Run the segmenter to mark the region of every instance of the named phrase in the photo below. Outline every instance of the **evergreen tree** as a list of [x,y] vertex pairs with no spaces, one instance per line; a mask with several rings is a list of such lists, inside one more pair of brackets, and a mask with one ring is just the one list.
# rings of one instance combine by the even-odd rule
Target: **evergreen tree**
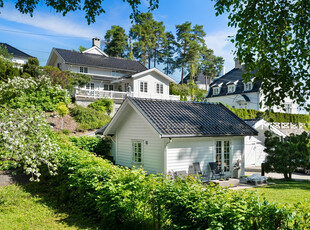
[[168,75],[173,73],[175,69],[175,62],[174,55],[177,49],[174,35],[170,32],[166,32],[165,35],[164,39],[162,39],[160,45],[160,49],[157,56],[157,62],[158,64],[162,64],[166,67],[163,68],[164,72]]
[[105,37],[106,42],[106,46],[104,51],[110,56],[117,57],[124,57],[124,53],[127,48],[127,40],[128,38],[126,34],[125,35],[125,31],[122,27],[114,25],[113,25],[110,30],[107,31]]

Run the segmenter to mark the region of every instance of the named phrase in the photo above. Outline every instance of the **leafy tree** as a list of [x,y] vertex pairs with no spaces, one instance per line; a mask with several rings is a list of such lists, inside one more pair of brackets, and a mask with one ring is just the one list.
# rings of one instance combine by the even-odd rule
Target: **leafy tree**
[[15,76],[20,76],[20,70],[16,67],[14,67],[12,62],[8,59],[1,57],[0,58],[0,81],[6,81],[10,78],[13,78]]
[[13,58],[13,54],[9,53],[6,46],[3,44],[1,45],[0,46],[0,58],[1,56],[3,57],[10,60]]
[[61,102],[57,104],[56,109],[57,113],[61,116],[62,120],[61,121],[61,129],[63,129],[63,117],[69,113],[69,110],[67,106],[64,102]]
[[41,71],[39,67],[39,62],[37,58],[28,58],[28,62],[27,63],[23,65],[23,73],[27,73],[28,74],[32,77],[37,78],[40,74],[41,76]]
[[158,53],[157,63],[159,64],[163,64],[165,67],[163,68],[164,72],[168,75],[173,73],[175,69],[175,62],[174,55],[177,49],[174,35],[170,32],[166,32],[164,39],[162,39],[160,45],[160,49]]
[[197,70],[199,65],[199,55],[202,45],[203,47],[205,33],[203,30],[203,26],[199,25],[195,25],[192,29],[192,23],[188,21],[184,23],[176,26],[177,32],[177,39],[179,48],[178,51],[179,55],[177,63],[181,68],[181,84],[183,84],[184,70],[186,67],[193,72],[191,75],[191,80]]
[[136,19],[135,24],[131,27],[130,31],[130,35],[135,41],[133,44],[134,48],[133,50],[135,57],[141,61],[145,66],[148,62],[148,67],[151,68],[151,60],[153,57],[156,64],[156,55],[159,39],[164,37],[164,33],[165,27],[163,26],[163,22],[158,22],[153,19],[153,14],[149,12],[147,13],[141,13]]
[[[236,50],[236,56],[245,66],[244,79],[249,80],[252,76],[262,81],[261,89],[264,94],[265,102],[266,106],[283,105],[286,95],[297,101],[300,105],[305,107],[310,111],[310,105],[306,104],[310,96],[310,64],[309,51],[310,29],[309,17],[310,13],[310,1],[306,0],[284,0],[270,1],[266,0],[258,1],[247,1],[237,0],[233,1],[221,0],[215,0],[216,15],[228,13],[229,22],[229,26],[238,28],[237,33],[231,40],[235,44]],[[252,71],[257,70],[257,72]]]
[[33,108],[25,109],[27,108],[19,109],[12,109],[0,106],[0,161],[8,161],[15,162],[15,167],[23,166],[26,173],[32,175],[31,180],[39,181],[40,174],[40,166],[43,165],[47,166],[48,170],[51,174],[55,174],[57,167],[57,160],[54,154],[58,151],[58,147],[53,140],[52,135],[51,127],[45,120],[44,113],[40,112]]
[[309,141],[309,138],[306,132],[301,133],[303,134],[297,135],[292,134],[289,136],[285,137],[283,141],[281,141],[280,137],[275,136],[274,137],[270,131],[266,131],[265,134],[266,137],[265,142],[266,147],[265,152],[268,154],[266,159],[265,168],[265,172],[275,172],[284,174],[285,179],[291,179],[291,175],[298,167],[307,168],[309,165],[309,157],[310,149],[308,145]]
[[[77,11],[82,10],[86,13],[85,17],[88,23],[89,24],[95,22],[96,17],[105,12],[105,11],[102,5],[102,0],[83,1],[79,0],[73,1],[45,1],[46,6],[50,7],[60,13],[64,16],[69,12],[73,12]],[[39,1],[17,0],[15,6],[17,10],[24,14],[29,14],[32,18],[34,11],[39,3]],[[130,17],[133,20],[140,12],[138,8],[142,1],[140,0],[123,0],[123,2],[127,2],[130,6],[132,10]],[[148,6],[148,10],[150,11],[158,8],[158,4],[159,0],[147,0]],[[4,1],[0,0],[0,7],[4,7]]]
[[124,57],[124,53],[127,47],[127,40],[128,38],[126,34],[124,29],[122,27],[115,25],[113,25],[110,30],[107,31],[105,37],[106,42],[106,46],[104,51],[109,55],[115,57]]
[[80,45],[79,50],[81,53],[86,50],[86,48]]
[[114,107],[114,103],[112,99],[106,98],[102,98],[104,99],[97,100],[88,105],[88,107],[100,112],[106,113],[107,112],[109,114],[113,111]]

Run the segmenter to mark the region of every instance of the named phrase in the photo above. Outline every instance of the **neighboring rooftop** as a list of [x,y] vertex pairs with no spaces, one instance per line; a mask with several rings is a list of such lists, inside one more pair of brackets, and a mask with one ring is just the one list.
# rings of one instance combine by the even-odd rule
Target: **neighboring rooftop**
[[[195,75],[194,80],[196,84],[206,84],[206,78],[202,72],[201,72],[196,76]],[[183,82],[185,84],[190,83],[190,73],[189,73],[184,77]],[[181,80],[180,83],[178,84],[181,84]]]
[[69,64],[86,66],[101,67],[114,69],[134,72],[135,73],[147,70],[147,68],[143,65],[140,62],[127,59],[111,57],[107,57],[103,55],[94,54],[88,53],[82,53],[74,51],[56,48],[54,48],[57,53],[64,59],[65,63]]
[[2,47],[6,47],[6,49],[7,49],[9,53],[13,54],[13,57],[25,58],[27,59],[33,57],[20,50],[6,43],[1,43],[0,41],[0,46]]
[[[217,86],[220,86],[220,90],[219,94],[215,95],[213,95],[213,90],[209,90],[207,97],[213,97],[224,96],[229,95],[246,93],[257,92],[259,91],[261,85],[261,81],[254,81],[252,90],[248,91],[244,91],[244,82],[242,76],[242,74],[244,70],[243,68],[234,68],[221,77],[216,79],[210,84],[210,88]],[[235,84],[236,88],[234,92],[229,94],[227,89],[228,89],[227,85],[229,84]]]
[[257,119],[244,119],[245,123],[247,123],[249,126],[254,127],[255,124],[261,120],[263,119],[261,118]]
[[203,136],[242,136],[257,135],[258,132],[247,124],[223,105],[216,103],[206,103],[160,100],[145,99],[137,98],[129,98],[128,99],[133,104],[158,132],[163,137],[180,137]]

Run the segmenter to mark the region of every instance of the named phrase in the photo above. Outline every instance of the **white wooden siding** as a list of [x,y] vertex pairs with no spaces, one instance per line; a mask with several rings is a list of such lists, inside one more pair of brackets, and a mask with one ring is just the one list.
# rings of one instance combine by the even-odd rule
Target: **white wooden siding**
[[143,140],[144,151],[143,154],[143,168],[149,173],[164,173],[164,140],[160,139],[159,134],[149,126],[142,117],[135,112],[131,107],[126,112],[126,117],[121,124],[118,125],[118,128],[116,133],[117,137],[117,143],[116,164],[125,166],[130,167],[132,166],[132,140]]

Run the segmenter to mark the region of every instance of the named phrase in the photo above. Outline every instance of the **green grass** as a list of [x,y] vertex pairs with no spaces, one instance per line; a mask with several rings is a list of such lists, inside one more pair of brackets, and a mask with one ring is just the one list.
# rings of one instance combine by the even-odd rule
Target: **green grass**
[[308,181],[296,181],[294,180],[290,181],[286,180],[282,179],[284,180],[268,180],[268,182],[270,182],[275,183],[275,184],[262,187],[257,187],[251,190],[257,191],[257,192],[265,197],[268,201],[277,203],[281,205],[287,204],[293,204],[298,202],[302,202],[306,200],[310,203],[310,182]]
[[88,220],[78,215],[65,212],[56,208],[52,199],[48,197],[48,195],[38,191],[38,185],[34,184],[29,184],[25,186],[20,186],[12,185],[4,187],[0,187],[0,230],[27,229],[32,230],[39,229],[37,230],[52,229],[96,229],[95,225],[91,223],[87,223]]

